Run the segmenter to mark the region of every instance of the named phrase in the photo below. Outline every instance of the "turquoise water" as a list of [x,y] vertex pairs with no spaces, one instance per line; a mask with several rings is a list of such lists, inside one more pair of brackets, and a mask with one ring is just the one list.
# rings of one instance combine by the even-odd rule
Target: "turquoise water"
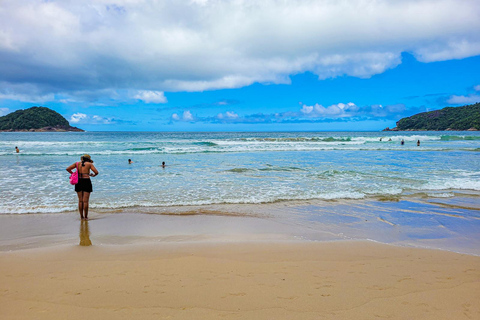
[[[450,206],[458,199],[470,199],[469,208],[478,207],[480,191],[480,132],[334,132],[262,133],[156,133],[122,132],[86,132],[82,133],[0,133],[0,214],[57,213],[74,211],[76,207],[76,195],[68,181],[69,174],[64,169],[79,159],[80,155],[87,153],[91,155],[100,174],[92,179],[94,188],[91,198],[91,209],[114,212],[120,208],[160,208],[223,204],[260,204],[294,201],[363,199],[394,201],[414,197],[425,199],[444,199]],[[166,161],[167,167],[160,167],[162,161]],[[15,154],[15,145],[22,151]],[[126,162],[130,158],[135,162],[130,165]],[[420,146],[415,145],[417,140],[422,141]],[[403,138],[406,145],[399,144]]]

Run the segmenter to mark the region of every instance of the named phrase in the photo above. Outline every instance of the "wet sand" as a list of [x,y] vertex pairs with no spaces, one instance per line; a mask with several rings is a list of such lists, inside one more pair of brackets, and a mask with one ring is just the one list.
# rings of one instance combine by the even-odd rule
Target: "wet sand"
[[90,215],[91,220],[87,228],[81,228],[78,212],[56,213],[0,215],[0,251],[26,249],[78,243],[79,235],[87,230],[94,245],[118,245],[146,243],[198,241],[203,242],[276,241],[315,241],[366,240],[393,245],[444,250],[480,256],[480,212],[475,206],[479,197],[457,197],[453,199],[426,199],[414,195],[410,198],[396,201],[360,200],[330,201],[292,201],[267,204],[216,205],[200,206],[120,208],[113,210],[93,210]]
[[480,315],[480,257],[435,250],[405,248],[369,242],[287,242],[209,243],[176,242],[113,246],[77,246],[67,245],[38,249],[18,250],[0,253],[0,314],[3,319],[280,319],[478,319]]

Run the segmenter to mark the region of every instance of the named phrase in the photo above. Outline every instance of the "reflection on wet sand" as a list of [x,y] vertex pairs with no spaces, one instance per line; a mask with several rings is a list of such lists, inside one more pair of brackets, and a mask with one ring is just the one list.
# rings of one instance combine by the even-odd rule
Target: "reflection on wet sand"
[[82,220],[81,223],[80,228],[80,232],[79,237],[80,235],[80,241],[79,245],[82,246],[91,246],[92,244],[91,240],[90,239],[90,233],[88,225],[88,220]]

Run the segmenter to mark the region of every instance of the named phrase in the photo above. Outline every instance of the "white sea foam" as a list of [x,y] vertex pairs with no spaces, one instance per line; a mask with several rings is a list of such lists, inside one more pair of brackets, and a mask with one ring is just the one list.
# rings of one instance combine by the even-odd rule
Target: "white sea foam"
[[[0,155],[15,155],[13,145],[19,145],[21,150],[20,156],[78,156],[84,152],[97,155],[116,155],[169,154],[241,152],[286,151],[318,151],[341,150],[385,150],[400,151],[410,150],[432,151],[451,150],[454,143],[463,143],[462,147],[474,150],[479,140],[465,140],[468,136],[448,136],[450,140],[441,139],[445,135],[421,135],[401,133],[386,136],[381,133],[373,134],[354,134],[333,136],[326,134],[321,135],[301,136],[296,135],[276,137],[272,134],[266,136],[238,138],[233,134],[227,137],[207,135],[205,139],[192,138],[186,140],[184,134],[181,139],[154,135],[140,139],[124,134],[117,140],[107,139],[104,133],[99,137],[105,141],[83,141],[84,136],[80,136],[81,141],[75,140],[71,136],[60,141],[55,140],[62,136],[56,135],[54,141],[42,140],[42,136],[36,135],[34,141],[21,140],[0,141]],[[416,146],[416,140],[422,141],[421,149]],[[400,147],[400,141],[405,139],[405,145]],[[29,136],[22,135],[23,140]],[[387,138],[393,140],[388,142]]]
[[447,190],[451,189],[456,190],[473,190],[480,191],[480,178],[474,180],[466,178],[455,178],[451,179],[445,178],[444,179],[440,179],[436,181],[432,181],[426,184],[423,188],[425,190]]
[[455,196],[455,194],[451,192],[429,192],[426,194],[430,197],[435,198],[450,198]]

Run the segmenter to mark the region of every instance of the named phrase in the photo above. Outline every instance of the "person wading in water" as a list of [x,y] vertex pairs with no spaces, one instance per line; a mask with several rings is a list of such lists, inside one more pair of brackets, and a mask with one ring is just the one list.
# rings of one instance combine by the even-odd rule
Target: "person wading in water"
[[[78,182],[75,186],[75,190],[78,196],[78,209],[82,220],[88,220],[89,198],[90,194],[93,190],[91,181],[90,177],[94,177],[98,175],[98,171],[93,164],[90,155],[86,154],[81,157],[81,163],[76,162],[65,169],[71,174],[73,173],[73,169],[77,168],[79,176]],[[90,173],[91,170],[94,173]]]

